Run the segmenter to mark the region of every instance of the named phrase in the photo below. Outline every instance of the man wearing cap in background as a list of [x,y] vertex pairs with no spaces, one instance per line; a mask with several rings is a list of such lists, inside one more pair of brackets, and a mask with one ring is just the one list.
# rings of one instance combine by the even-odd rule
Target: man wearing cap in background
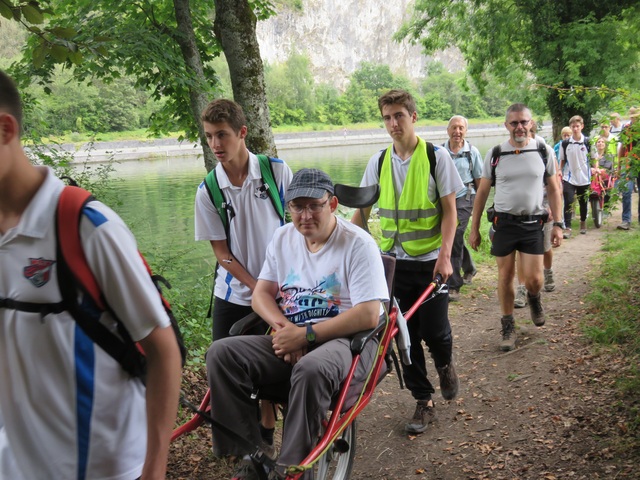
[[[347,375],[352,359],[349,336],[375,327],[383,313],[382,302],[389,299],[381,257],[375,241],[361,229],[335,215],[338,203],[331,180],[326,173],[313,169],[301,169],[294,176],[284,197],[293,222],[277,229],[267,249],[265,262],[253,294],[252,307],[273,329],[273,335],[230,337],[213,343],[207,354],[207,367],[213,420],[228,427],[252,445],[260,444],[260,434],[255,418],[256,401],[251,398],[252,392],[266,386],[290,383],[287,414],[277,472],[283,474],[286,466],[299,464],[311,450],[333,396]],[[213,425],[213,439],[217,454],[242,456],[251,453],[244,444]],[[374,359],[377,345],[371,341],[365,348],[356,373],[356,381],[365,381]],[[234,477],[238,479],[259,479],[251,461],[244,459]]]
[[[633,137],[640,135],[640,130],[638,120],[640,117],[640,108],[636,107],[631,107],[629,111],[630,122],[624,126],[622,133],[620,135],[620,143],[618,151],[619,162],[618,163],[617,176],[624,186],[626,182],[626,187],[622,189],[622,223],[616,228],[622,230],[629,230],[631,225],[632,211],[631,200],[636,180],[640,189],[640,175],[636,178],[633,177],[632,160],[636,163],[636,170],[638,160],[635,154],[630,154],[634,146]],[[640,200],[638,206],[639,223],[640,221]],[[624,170],[622,167],[623,163],[625,166]]]

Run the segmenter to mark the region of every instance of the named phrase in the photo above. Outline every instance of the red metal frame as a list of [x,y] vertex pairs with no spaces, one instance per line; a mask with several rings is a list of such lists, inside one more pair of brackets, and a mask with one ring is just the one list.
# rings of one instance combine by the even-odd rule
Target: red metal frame
[[[346,411],[341,414],[345,401],[348,388],[353,378],[357,366],[360,360],[360,354],[354,356],[351,367],[342,387],[337,401],[320,440],[316,446],[305,459],[301,462],[300,466],[307,466],[313,464],[322,454],[342,433],[347,427],[368,404],[377,385],[380,372],[385,362],[385,356],[391,341],[398,332],[397,321],[397,311],[393,307],[389,315],[388,324],[378,347],[377,357],[371,374],[365,387],[362,395],[356,403]],[[191,419],[174,430],[171,438],[171,442],[179,437],[194,430],[206,421],[200,413],[195,413]],[[408,322],[419,307],[433,292],[440,282],[436,280],[431,283],[404,316]],[[199,410],[206,413],[210,413],[210,390],[208,390],[200,405]],[[286,477],[287,480],[298,480],[305,472],[300,472]]]

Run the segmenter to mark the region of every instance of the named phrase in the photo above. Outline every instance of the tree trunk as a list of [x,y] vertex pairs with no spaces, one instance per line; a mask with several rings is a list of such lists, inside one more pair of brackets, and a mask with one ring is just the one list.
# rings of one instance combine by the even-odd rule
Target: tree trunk
[[207,82],[204,73],[200,55],[196,43],[192,21],[189,0],[173,0],[178,32],[176,36],[176,40],[179,44],[186,67],[201,88],[189,88],[189,92],[191,113],[197,126],[201,145],[204,157],[204,164],[207,171],[211,170],[215,167],[216,159],[207,142],[200,117],[208,103],[207,92]]
[[547,105],[552,118],[552,131],[554,144],[561,139],[561,131],[565,126],[569,126],[569,121],[572,116],[579,115],[583,117],[584,123],[583,133],[586,137],[592,128],[592,114],[587,108],[575,106],[576,102],[580,105],[584,104],[583,96],[577,96],[572,97],[568,95],[561,96],[559,91],[555,89],[549,89],[547,95]]
[[267,102],[263,66],[256,34],[256,17],[247,0],[215,0],[216,17],[214,24],[214,32],[220,42],[228,63],[234,97],[235,101],[241,105],[246,115],[248,124],[247,145],[252,152],[276,155],[276,149],[270,122],[270,115]]

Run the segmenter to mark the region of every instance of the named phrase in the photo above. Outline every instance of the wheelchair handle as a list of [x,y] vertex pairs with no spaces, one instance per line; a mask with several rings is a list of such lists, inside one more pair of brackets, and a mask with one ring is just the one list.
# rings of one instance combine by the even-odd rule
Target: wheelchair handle
[[420,296],[407,312],[403,314],[407,321],[408,321],[419,307],[432,295],[434,291],[442,285],[443,281],[442,275],[439,272],[435,277],[433,281],[429,284]]

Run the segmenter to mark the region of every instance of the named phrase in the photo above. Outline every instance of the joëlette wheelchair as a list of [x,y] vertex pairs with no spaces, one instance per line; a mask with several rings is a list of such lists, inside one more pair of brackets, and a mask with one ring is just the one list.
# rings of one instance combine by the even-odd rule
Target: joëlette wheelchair
[[[286,480],[300,479],[307,471],[313,471],[313,479],[328,480],[346,480],[350,478],[356,451],[356,418],[369,402],[377,385],[393,368],[391,341],[398,332],[398,312],[391,302],[386,307],[388,315],[382,315],[376,329],[361,332],[353,337],[350,344],[353,355],[351,367],[338,393],[334,398],[316,445],[304,460],[298,465],[288,466]],[[357,187],[335,184],[335,193],[341,205],[361,209],[371,206],[378,200],[380,186]],[[212,424],[210,413],[210,392],[208,390],[198,408],[183,398],[180,403],[194,411],[192,418],[174,430],[171,441],[192,431],[204,423]],[[366,343],[375,339],[379,343],[370,373],[364,384],[353,381],[357,366],[361,360],[361,354]],[[288,393],[287,385],[273,385],[253,393],[256,399],[265,399],[280,404],[286,404]],[[270,458],[257,446],[247,445],[254,452],[250,456],[258,472],[267,480],[266,470],[272,471],[276,462]],[[407,322],[422,304],[441,290],[442,284],[439,276],[425,290],[417,301],[404,315]],[[229,335],[240,335],[262,321],[255,313],[235,323]],[[392,255],[382,254],[387,284],[391,299],[395,264],[395,259]],[[223,429],[227,434],[238,437],[230,429],[216,422],[213,427]]]

